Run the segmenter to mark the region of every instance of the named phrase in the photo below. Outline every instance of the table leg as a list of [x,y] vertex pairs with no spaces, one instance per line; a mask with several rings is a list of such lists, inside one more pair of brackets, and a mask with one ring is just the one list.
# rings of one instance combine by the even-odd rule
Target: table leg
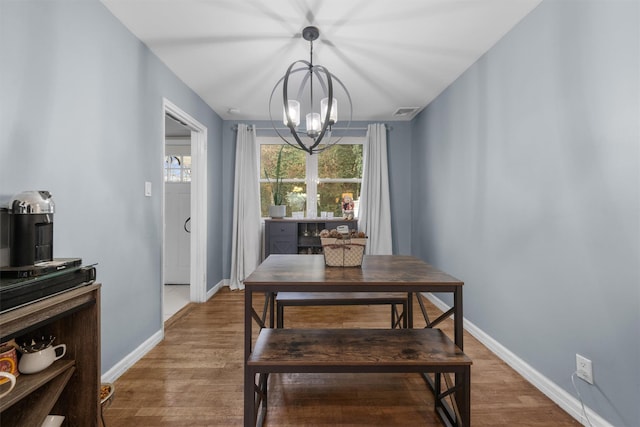
[[461,350],[465,350],[463,348],[463,306],[462,287],[457,287],[454,293],[454,342]]
[[464,385],[464,392],[460,394],[460,400],[459,398],[458,403],[461,413],[462,425],[466,426],[470,426],[470,399],[471,395],[470,366],[465,366],[465,372],[462,376],[465,378],[463,379]]
[[426,323],[426,328],[431,328],[432,326],[431,322],[428,315],[426,308],[424,304],[423,298],[421,293],[416,293],[416,298],[418,302],[424,319]]
[[[470,413],[470,370],[467,366],[467,371],[463,374],[455,374],[455,382],[459,391],[462,387],[463,392],[456,392],[454,398],[461,412],[462,425],[469,425]],[[463,335],[464,331],[463,326],[463,308],[462,287],[457,287],[454,293],[454,342],[463,352]]]

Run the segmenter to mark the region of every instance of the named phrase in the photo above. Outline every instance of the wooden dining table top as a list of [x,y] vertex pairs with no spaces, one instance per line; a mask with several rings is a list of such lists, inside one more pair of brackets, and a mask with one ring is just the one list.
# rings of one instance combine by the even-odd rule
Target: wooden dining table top
[[324,255],[270,255],[249,277],[244,280],[244,285],[254,290],[273,290],[274,286],[280,291],[304,290],[309,292],[318,291],[329,291],[333,288],[351,292],[368,290],[377,291],[421,291],[426,287],[435,292],[440,288],[444,291],[449,291],[453,288],[462,286],[463,282],[456,278],[439,270],[416,257],[400,255],[365,255],[361,267],[325,267]]

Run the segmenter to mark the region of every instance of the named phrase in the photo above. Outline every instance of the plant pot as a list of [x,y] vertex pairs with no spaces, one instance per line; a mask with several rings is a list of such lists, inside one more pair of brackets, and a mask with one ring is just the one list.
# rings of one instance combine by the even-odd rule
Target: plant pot
[[286,205],[270,205],[269,208],[269,216],[272,218],[281,218],[285,217],[286,213]]

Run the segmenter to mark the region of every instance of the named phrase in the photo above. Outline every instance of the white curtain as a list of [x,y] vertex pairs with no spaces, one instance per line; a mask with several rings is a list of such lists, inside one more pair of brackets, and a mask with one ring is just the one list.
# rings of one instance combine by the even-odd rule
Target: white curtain
[[258,168],[259,170],[258,155],[255,128],[239,123],[237,131],[237,136],[235,164],[234,194],[232,236],[232,247],[230,285],[230,289],[244,289],[243,280],[252,273],[260,262],[261,235],[260,224],[260,200]]
[[392,255],[392,247],[391,217],[388,172],[386,125],[382,124],[370,124],[367,129],[366,142],[363,153],[363,181],[360,200],[359,217],[359,228],[367,234],[368,238],[365,253],[380,255]]

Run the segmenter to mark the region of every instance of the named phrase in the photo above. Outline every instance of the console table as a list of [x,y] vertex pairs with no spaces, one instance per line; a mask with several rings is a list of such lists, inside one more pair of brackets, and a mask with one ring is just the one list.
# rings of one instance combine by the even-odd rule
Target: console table
[[272,254],[279,254],[320,253],[322,249],[319,232],[325,229],[334,229],[341,225],[346,225],[352,230],[357,230],[358,226],[357,220],[349,220],[341,218],[315,218],[295,219],[286,218],[282,219],[266,219],[264,232],[265,244],[265,258]]
[[[463,352],[463,329],[462,282],[414,257],[366,255],[361,268],[326,267],[323,255],[270,255],[245,281],[245,347],[244,426],[261,425],[267,409],[268,374],[276,372],[422,372],[435,396],[435,410],[444,422],[459,426],[470,426],[470,367],[472,362]],[[442,316],[455,315],[453,342],[438,329],[355,330],[351,329],[330,330],[320,329],[313,330],[273,329],[273,295],[279,292],[405,292],[410,294],[425,292],[444,292],[453,294],[454,306]],[[261,317],[253,307],[253,292],[265,293],[271,310],[265,307]],[[453,384],[444,377],[448,388],[441,390],[443,372],[456,374]],[[255,320],[261,329],[253,349],[252,324]],[[449,407],[444,400],[454,392],[453,408]],[[412,312],[409,306],[407,315],[411,320]],[[268,312],[270,316],[269,328],[266,323]],[[432,380],[426,373],[435,373]],[[345,342],[354,344],[345,348]]]
[[36,374],[20,374],[17,378],[16,387],[12,392],[0,400],[0,416],[3,426],[40,426],[48,413],[58,414],[66,416],[65,425],[78,426],[98,426],[100,410],[99,388],[100,384],[100,284],[94,283],[69,290],[0,314],[0,333],[3,342],[41,327],[56,336],[55,344],[66,344],[67,351],[63,358],[54,362],[51,366]]

